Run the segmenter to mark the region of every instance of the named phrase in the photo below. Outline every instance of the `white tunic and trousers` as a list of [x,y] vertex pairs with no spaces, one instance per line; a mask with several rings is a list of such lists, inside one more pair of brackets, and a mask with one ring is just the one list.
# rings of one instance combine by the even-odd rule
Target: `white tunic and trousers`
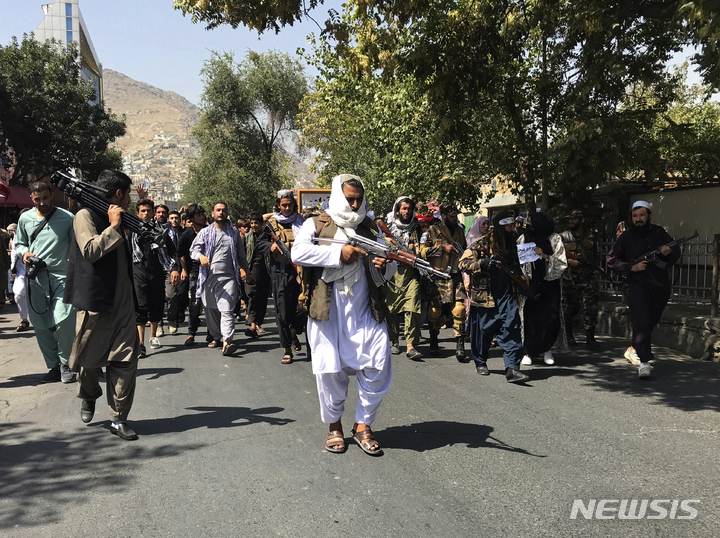
[[[372,424],[385,394],[390,387],[392,378],[392,365],[389,338],[385,323],[376,321],[371,312],[367,276],[362,269],[350,293],[344,295],[338,285],[333,286],[328,320],[308,319],[307,337],[312,353],[312,370],[316,376],[322,421],[329,424],[339,421],[343,414],[345,401],[347,397],[350,375],[356,375],[358,386],[358,397],[355,423]],[[292,252],[293,263],[305,267],[321,267],[335,269],[343,267],[340,244],[316,245],[312,240],[316,233],[316,223],[308,218],[297,235]],[[385,278],[390,278],[396,270],[395,262],[387,264]],[[362,264],[362,259],[354,263]]]

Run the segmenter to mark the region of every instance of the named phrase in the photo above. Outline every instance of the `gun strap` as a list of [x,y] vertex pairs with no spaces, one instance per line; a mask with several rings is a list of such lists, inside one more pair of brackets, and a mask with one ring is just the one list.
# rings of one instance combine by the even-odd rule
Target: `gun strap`
[[448,230],[446,225],[444,224],[443,224],[438,227],[441,232],[446,239],[447,239],[450,244],[453,244],[457,242],[453,239]]
[[30,238],[29,244],[31,245],[36,239],[39,234],[49,222],[49,221],[54,214],[58,208],[53,207],[49,213],[35,230]]

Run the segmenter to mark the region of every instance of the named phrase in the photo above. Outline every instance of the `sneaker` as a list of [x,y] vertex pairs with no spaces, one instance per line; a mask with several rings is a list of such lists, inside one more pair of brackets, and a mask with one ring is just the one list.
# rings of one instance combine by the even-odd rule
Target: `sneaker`
[[529,376],[526,375],[517,370],[510,368],[506,368],[506,378],[507,382],[512,383],[524,383],[530,380]]
[[172,323],[169,327],[169,332],[170,334],[174,334],[177,333],[178,329],[179,328],[175,325],[172,325]]
[[521,365],[523,365],[527,366],[532,365],[532,360],[530,356],[528,355],[524,355],[521,361]]
[[61,380],[61,376],[60,367],[58,366],[48,371],[40,380],[40,383],[44,384],[49,383],[58,382]]
[[60,375],[62,383],[73,383],[76,379],[76,375],[67,365],[60,363]]
[[140,355],[139,355],[141,358],[146,356],[146,347],[145,345],[141,343],[139,347],[140,347]]
[[398,344],[392,344],[391,347],[391,353],[394,355],[398,355],[402,352],[401,351]]
[[[156,330],[156,335],[157,337],[161,337],[164,336],[164,330],[162,325],[158,325],[157,332]],[[151,346],[152,348],[152,344],[151,342]]]
[[549,351],[543,353],[543,359],[545,364],[548,365],[554,365],[555,363],[552,353]]
[[420,360],[422,357],[422,353],[413,348],[413,349],[408,350],[406,354],[407,358],[411,360]]
[[485,365],[478,365],[480,366],[476,366],[476,370],[479,375],[487,376],[490,375],[489,368]]
[[639,366],[641,363],[639,357],[633,347],[628,347],[624,354],[624,357],[634,365]]
[[153,349],[158,349],[162,347],[158,338],[156,337],[152,337],[149,339],[150,347]]
[[645,362],[646,363],[641,363],[638,369],[638,377],[641,378],[650,378],[653,368],[649,363]]

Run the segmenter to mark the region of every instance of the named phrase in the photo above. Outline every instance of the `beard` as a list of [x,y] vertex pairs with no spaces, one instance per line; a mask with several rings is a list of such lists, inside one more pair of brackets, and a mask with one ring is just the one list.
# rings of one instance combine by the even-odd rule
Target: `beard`
[[571,224],[569,225],[569,229],[572,231],[577,231],[581,227],[581,223],[576,223],[578,224]]
[[446,225],[452,234],[455,230],[458,226],[458,223],[456,222],[450,222],[449,220],[445,222]]
[[406,217],[401,216],[403,215],[398,215],[398,220],[404,225],[406,225],[410,223],[412,219],[411,218],[409,215]]

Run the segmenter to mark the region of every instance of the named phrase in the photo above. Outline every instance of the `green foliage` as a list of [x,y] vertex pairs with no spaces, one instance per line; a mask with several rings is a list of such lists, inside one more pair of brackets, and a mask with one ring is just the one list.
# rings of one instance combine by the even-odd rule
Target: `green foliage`
[[55,41],[39,42],[26,35],[21,42],[14,38],[8,46],[0,47],[0,154],[6,166],[14,167],[10,183],[23,185],[66,164],[82,171],[83,175],[93,180],[103,168],[121,169],[121,157],[119,151],[108,148],[108,144],[125,133],[125,121],[105,109],[102,104],[94,105],[89,102],[95,98],[93,85],[80,77],[77,48],[74,44],[66,49]]
[[287,173],[286,158],[279,145],[284,133],[289,133],[295,128],[299,102],[307,91],[307,84],[301,65],[284,54],[273,52],[261,54],[250,51],[245,61],[239,64],[235,63],[231,54],[214,54],[202,69],[205,85],[202,116],[193,133],[199,143],[201,155],[190,165],[189,178],[183,192],[183,200],[188,203],[199,201],[208,207],[218,200],[226,200],[233,215],[242,215],[254,210],[264,212],[272,209],[276,191],[293,183]]
[[308,16],[310,11],[323,2],[323,0],[272,0],[260,2],[256,0],[174,0],[174,8],[182,11],[184,15],[191,14],[193,23],[206,23],[208,30],[227,23],[236,29],[241,24],[262,33],[269,29],[277,32],[286,25],[292,26],[294,22]]

